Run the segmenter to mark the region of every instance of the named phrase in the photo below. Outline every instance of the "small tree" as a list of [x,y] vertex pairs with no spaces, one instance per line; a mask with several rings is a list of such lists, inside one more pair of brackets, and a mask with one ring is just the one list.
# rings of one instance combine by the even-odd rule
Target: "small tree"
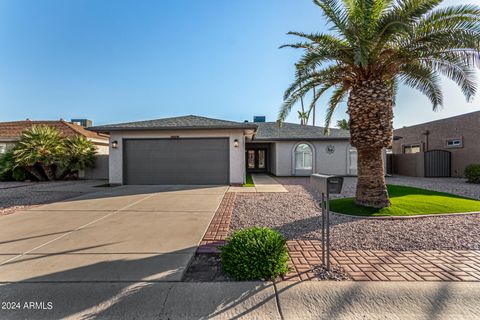
[[93,143],[82,136],[74,136],[64,140],[64,151],[61,156],[61,166],[63,170],[61,178],[63,178],[69,175],[78,175],[78,172],[88,167],[93,167],[95,163],[95,155],[96,151]]
[[14,148],[13,152],[15,165],[24,168],[39,180],[45,180],[44,176],[37,169],[37,165],[42,169],[44,174],[48,180],[53,180],[56,178],[55,173],[55,168],[64,149],[59,131],[51,127],[42,125],[40,126],[33,126],[30,130],[26,130],[23,132],[20,140]]

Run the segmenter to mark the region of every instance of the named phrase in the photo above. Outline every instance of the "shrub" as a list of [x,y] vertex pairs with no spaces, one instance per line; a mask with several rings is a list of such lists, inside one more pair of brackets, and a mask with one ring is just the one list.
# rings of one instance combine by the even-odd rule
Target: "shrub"
[[465,172],[464,173],[466,177],[468,182],[473,183],[480,183],[480,164],[470,164],[465,168]]
[[28,175],[26,171],[24,169],[20,168],[14,168],[12,172],[12,176],[13,180],[18,181],[23,181],[27,180]]
[[285,238],[278,232],[268,228],[262,227],[254,227],[236,231],[232,236],[227,238],[227,245],[220,247],[220,253],[222,269],[237,280],[246,280],[273,279],[280,275],[285,274],[288,270],[288,253]]
[[70,175],[78,175],[78,172],[88,167],[93,167],[95,164],[95,155],[96,151],[93,143],[82,136],[76,136],[65,139],[63,143],[64,147],[64,151],[61,155],[61,167],[63,171],[61,178],[64,178]]
[[30,168],[38,180],[43,180],[42,174],[33,170],[34,167],[38,165],[43,171],[48,180],[55,180],[55,168],[60,156],[64,150],[62,143],[62,138],[60,132],[55,128],[43,125],[38,126],[34,126],[29,130],[23,131],[20,140],[16,145],[13,150],[15,165],[19,167]]
[[0,155],[0,181],[9,181],[13,179],[12,175],[15,167],[13,156],[13,151],[9,150],[4,154]]
[[[15,167],[23,170],[17,172],[13,178],[21,180],[31,176],[39,180],[54,180],[58,178],[62,179],[68,177],[77,177],[80,170],[94,166],[95,162],[95,147],[92,142],[81,136],[75,136],[67,138],[63,138],[61,134],[56,128],[42,125],[40,126],[34,126],[30,129],[23,132],[20,140],[13,149],[11,156],[12,162]],[[10,169],[10,180],[13,173]]]

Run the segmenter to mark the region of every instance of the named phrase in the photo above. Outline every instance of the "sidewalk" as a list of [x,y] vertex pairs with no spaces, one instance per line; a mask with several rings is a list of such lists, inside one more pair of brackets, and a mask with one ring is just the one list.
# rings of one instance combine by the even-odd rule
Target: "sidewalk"
[[0,297],[2,301],[21,301],[52,302],[52,309],[34,309],[0,310],[0,319],[52,319],[56,318],[147,319],[335,319],[477,319],[480,312],[480,283],[460,283],[446,282],[424,283],[372,282],[343,282],[323,281],[321,282],[283,282],[276,284],[257,282],[227,282],[205,283],[169,282],[157,283],[102,283],[13,283],[0,285]]
[[258,192],[273,193],[285,193],[289,191],[281,184],[273,178],[266,174],[252,174],[252,178],[255,186],[253,187],[230,187],[228,192],[245,192],[254,193]]

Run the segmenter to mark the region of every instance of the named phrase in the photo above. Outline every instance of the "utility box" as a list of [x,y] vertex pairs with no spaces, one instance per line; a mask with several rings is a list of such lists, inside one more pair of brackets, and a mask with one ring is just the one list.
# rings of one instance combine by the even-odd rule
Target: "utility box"
[[328,194],[337,194],[341,193],[343,185],[343,177],[341,176],[330,175],[316,174],[312,174],[310,180],[311,184],[315,190],[321,193]]

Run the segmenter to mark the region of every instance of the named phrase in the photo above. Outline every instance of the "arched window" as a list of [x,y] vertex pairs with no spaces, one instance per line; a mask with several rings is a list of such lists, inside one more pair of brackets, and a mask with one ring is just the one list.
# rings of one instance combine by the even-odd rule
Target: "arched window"
[[304,143],[300,143],[295,149],[295,169],[302,169],[311,170],[312,168],[312,150],[311,148],[308,144]]

